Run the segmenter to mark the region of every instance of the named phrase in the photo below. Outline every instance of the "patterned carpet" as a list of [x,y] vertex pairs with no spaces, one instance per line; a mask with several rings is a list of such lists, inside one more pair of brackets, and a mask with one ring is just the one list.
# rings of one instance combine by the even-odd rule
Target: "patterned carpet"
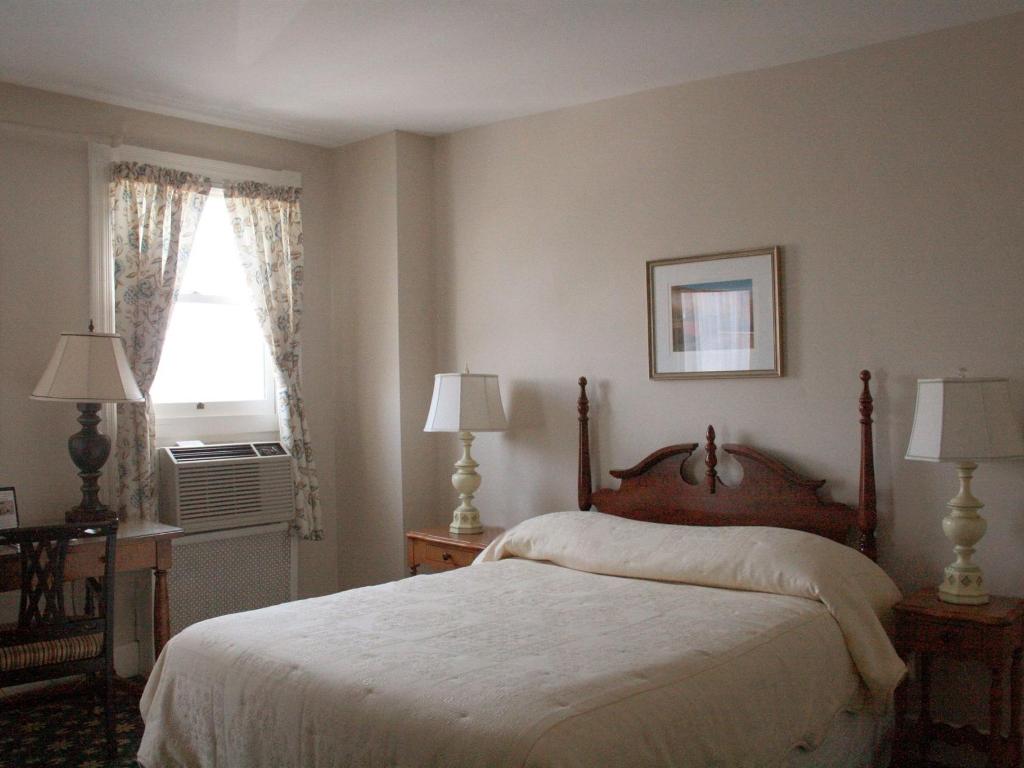
[[119,684],[116,689],[115,705],[119,751],[119,758],[113,762],[107,761],[101,707],[85,684],[72,684],[38,693],[32,693],[0,699],[0,768],[137,768],[135,757],[144,726],[138,710],[139,694],[143,680]]

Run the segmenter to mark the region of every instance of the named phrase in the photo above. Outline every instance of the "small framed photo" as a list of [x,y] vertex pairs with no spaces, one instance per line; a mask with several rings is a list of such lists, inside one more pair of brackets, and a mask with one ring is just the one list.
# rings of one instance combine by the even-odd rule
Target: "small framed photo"
[[777,246],[762,249],[651,261],[647,262],[649,375],[652,379],[714,378],[782,375],[783,344],[780,284],[780,251]]
[[19,526],[15,489],[14,487],[0,487],[0,529],[15,528]]

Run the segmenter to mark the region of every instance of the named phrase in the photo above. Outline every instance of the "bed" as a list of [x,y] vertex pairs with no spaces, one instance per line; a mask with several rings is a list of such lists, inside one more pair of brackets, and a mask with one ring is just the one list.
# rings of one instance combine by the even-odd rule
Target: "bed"
[[[628,470],[614,472],[620,488],[592,491],[589,451],[589,404],[582,378],[579,402],[579,511],[538,515],[495,540],[470,567],[214,619],[189,627],[168,643],[151,674],[140,705],[147,725],[138,757],[142,766],[521,766],[563,768],[590,766],[867,766],[879,761],[892,694],[905,671],[885,633],[886,616],[900,593],[873,561],[875,524],[869,377],[864,371],[861,401],[861,500],[856,508],[820,500],[818,481],[809,481],[767,455],[743,445],[716,446],[709,427],[701,480],[695,484],[682,473],[697,444],[661,448]],[[729,482],[718,475],[719,449],[743,466],[742,482]]]

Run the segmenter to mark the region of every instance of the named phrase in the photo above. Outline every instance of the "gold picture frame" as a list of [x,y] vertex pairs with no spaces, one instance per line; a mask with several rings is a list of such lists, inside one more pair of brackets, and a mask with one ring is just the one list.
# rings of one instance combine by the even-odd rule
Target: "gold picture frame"
[[783,373],[783,321],[781,287],[781,249],[777,245],[758,249],[646,261],[649,371],[650,379],[686,379],[752,377],[781,377]]

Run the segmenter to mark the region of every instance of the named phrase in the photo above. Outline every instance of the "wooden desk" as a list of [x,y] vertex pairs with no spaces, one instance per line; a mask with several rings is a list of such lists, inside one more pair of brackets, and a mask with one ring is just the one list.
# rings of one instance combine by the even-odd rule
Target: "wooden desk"
[[[152,570],[154,577],[153,628],[155,657],[159,655],[170,636],[167,575],[172,563],[172,540],[183,533],[181,528],[154,522],[130,521],[119,524],[117,539],[117,572]],[[65,566],[65,580],[70,581],[103,575],[102,550],[104,543],[100,542],[74,545],[70,548]],[[0,554],[0,592],[20,590],[20,567],[17,553]]]

